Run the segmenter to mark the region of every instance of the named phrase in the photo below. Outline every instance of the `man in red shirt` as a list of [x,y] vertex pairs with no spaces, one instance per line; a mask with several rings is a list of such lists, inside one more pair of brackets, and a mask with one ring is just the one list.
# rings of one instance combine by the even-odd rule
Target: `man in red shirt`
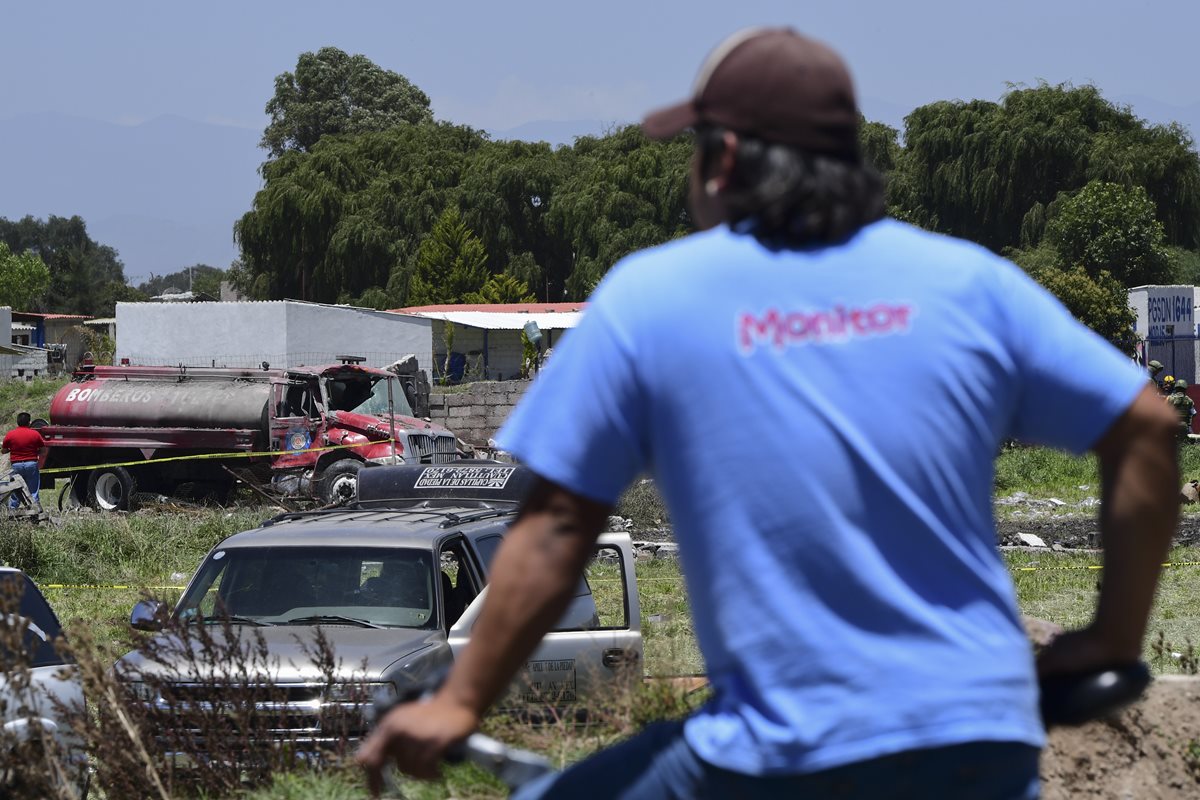
[[[38,431],[30,426],[31,416],[26,412],[20,412],[17,417],[18,427],[7,433],[0,444],[0,451],[10,455],[12,469],[23,478],[35,503],[40,503],[39,493],[40,479],[38,464],[39,456],[46,446],[46,442]],[[9,504],[11,508],[16,508],[18,504],[16,496],[10,496]]]

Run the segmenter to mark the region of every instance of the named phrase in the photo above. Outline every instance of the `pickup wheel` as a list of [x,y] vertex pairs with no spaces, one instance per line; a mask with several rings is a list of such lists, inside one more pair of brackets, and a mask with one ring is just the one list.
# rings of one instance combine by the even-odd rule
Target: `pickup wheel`
[[121,466],[93,470],[88,474],[87,487],[85,498],[89,506],[100,511],[130,511],[135,509],[134,497],[137,491],[137,481],[129,471]]
[[343,504],[353,501],[357,495],[358,474],[362,467],[362,462],[352,459],[343,459],[335,462],[326,469],[319,483],[318,490],[318,496],[321,503],[325,505]]

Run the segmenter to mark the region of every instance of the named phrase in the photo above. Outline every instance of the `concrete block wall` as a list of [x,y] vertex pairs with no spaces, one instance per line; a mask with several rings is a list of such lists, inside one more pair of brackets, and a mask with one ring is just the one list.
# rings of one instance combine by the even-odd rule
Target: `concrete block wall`
[[436,386],[431,391],[431,419],[447,427],[461,439],[471,444],[483,446],[498,431],[529,385],[529,380],[479,382],[458,387],[450,387],[450,391]]

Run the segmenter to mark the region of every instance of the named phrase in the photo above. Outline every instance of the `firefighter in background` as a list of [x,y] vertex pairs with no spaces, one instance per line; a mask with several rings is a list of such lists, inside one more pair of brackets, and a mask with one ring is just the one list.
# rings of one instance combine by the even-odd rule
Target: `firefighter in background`
[[1192,420],[1196,412],[1195,403],[1186,393],[1188,385],[1184,379],[1174,380],[1172,393],[1168,396],[1167,401],[1176,411],[1180,417],[1180,438],[1186,441],[1191,431]]
[[1160,389],[1164,396],[1169,397],[1172,393],[1175,382],[1174,376],[1170,375],[1166,375],[1160,385]]
[[1160,385],[1158,381],[1158,376],[1164,371],[1164,365],[1160,362],[1156,360],[1150,360],[1147,365],[1147,372],[1150,382],[1157,386]]

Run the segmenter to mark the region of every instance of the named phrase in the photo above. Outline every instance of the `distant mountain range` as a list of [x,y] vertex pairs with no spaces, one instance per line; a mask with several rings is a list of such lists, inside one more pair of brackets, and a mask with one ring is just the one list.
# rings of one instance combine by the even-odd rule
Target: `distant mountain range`
[[[30,214],[38,217],[79,215],[85,219],[92,238],[117,249],[131,281],[138,284],[152,274],[166,274],[200,262],[224,269],[237,256],[232,237],[233,222],[248,210],[261,183],[257,170],[266,153],[258,148],[259,131],[201,122],[176,116],[161,116],[137,125],[121,125],[57,113],[40,113],[0,119],[0,216],[15,219]],[[541,120],[504,130],[488,131],[493,139],[543,141],[559,146],[572,143],[578,135],[601,135],[623,123],[597,120]],[[1131,105],[1136,113],[1154,123],[1180,122],[1196,135],[1200,130],[1200,103],[1177,107],[1143,96],[1120,96],[1113,100]],[[862,100],[867,117],[901,128],[907,107],[869,97]]]
[[260,184],[257,168],[263,159],[257,131],[203,123],[175,116],[158,117],[138,125],[127,126],[55,113],[41,113],[0,120],[0,216],[15,219],[29,214],[37,217],[79,215],[86,221],[91,238],[116,248],[126,266],[126,275],[136,283],[153,273],[164,274],[198,262],[226,268],[237,253],[232,241],[232,224],[248,208]]

